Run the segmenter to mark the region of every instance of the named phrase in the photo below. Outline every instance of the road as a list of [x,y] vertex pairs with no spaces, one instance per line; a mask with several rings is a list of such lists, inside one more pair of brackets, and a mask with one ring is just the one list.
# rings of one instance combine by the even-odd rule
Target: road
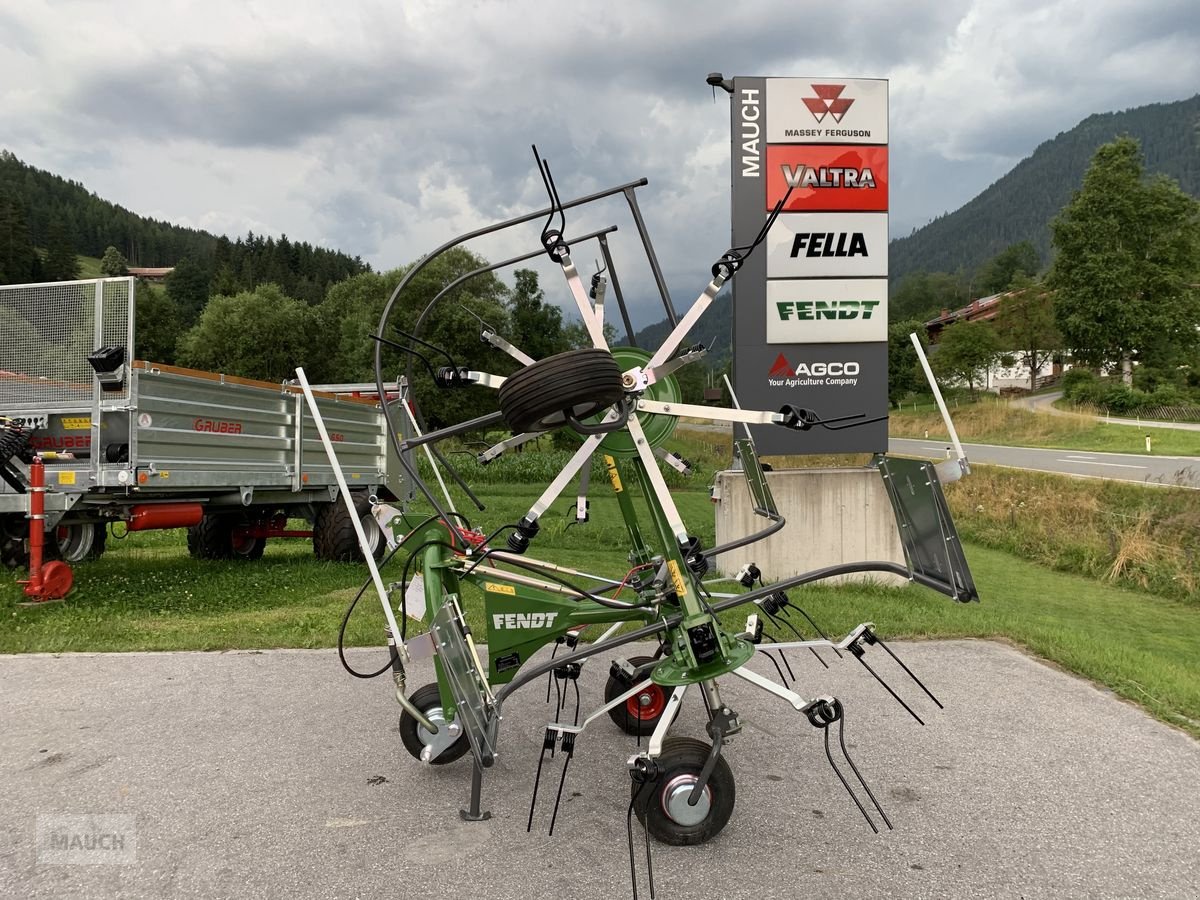
[[1123,418],[1104,415],[1091,415],[1058,409],[1052,404],[1063,397],[1061,390],[1037,395],[1030,395],[1014,398],[1011,404],[1040,413],[1078,418],[1088,418],[1108,424],[1123,425],[1135,427],[1164,428],[1193,431],[1200,431],[1200,423],[1187,423]]
[[[1088,451],[1010,447],[998,445],[964,443],[963,448],[970,462],[1088,477],[1195,488],[1200,488],[1200,457],[1149,456]],[[893,454],[945,459],[948,444],[934,440],[890,438],[889,451]]]
[[[403,753],[396,734],[397,708],[386,680],[364,683],[345,675],[331,651],[0,656],[0,797],[0,896],[30,898],[410,898],[442,896],[619,900],[631,896],[625,822],[630,788],[624,765],[635,743],[602,718],[580,738],[553,838],[546,833],[562,757],[546,763],[532,834],[525,833],[530,795],[547,708],[540,685],[518,692],[505,710],[499,760],[483,781],[489,822],[460,822],[471,772],[468,760],[425,768]],[[846,741],[896,828],[873,835],[829,769],[819,733],[790,707],[733,678],[722,679],[725,699],[739,711],[745,730],[726,749],[736,780],[736,806],[727,829],[705,847],[654,847],[654,876],[660,900],[816,897],[1017,898],[1194,896],[1200,877],[1200,744],[1102,690],[995,642],[953,641],[894,645],[946,705],[940,713],[910,683],[892,682],[928,721],[920,728],[848,656],[825,670],[809,657],[792,658],[802,694],[835,694],[846,704]],[[117,814],[122,847],[91,851],[114,864],[51,864],[39,855],[38,831],[71,814]],[[607,659],[585,667],[581,686],[586,710],[599,702]],[[674,733],[703,737],[703,711],[694,697],[687,700]],[[898,670],[876,647],[868,657],[886,677]],[[380,661],[376,650],[351,652],[359,669]],[[634,820],[639,874],[645,876],[643,838]],[[410,687],[430,680],[424,663],[411,673]]]

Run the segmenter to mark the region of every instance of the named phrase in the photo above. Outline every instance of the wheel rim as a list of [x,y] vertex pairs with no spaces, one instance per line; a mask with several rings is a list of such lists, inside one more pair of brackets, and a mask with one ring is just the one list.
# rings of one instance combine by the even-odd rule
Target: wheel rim
[[[439,706],[434,706],[423,711],[428,719],[441,730],[447,724],[445,717],[443,708]],[[438,740],[438,736],[429,731],[422,725],[418,723],[416,729],[417,736],[423,746],[426,747],[433,745]]]
[[56,529],[55,536],[60,556],[64,562],[79,562],[85,559],[91,550],[95,540],[95,533],[92,524],[76,524],[60,526]]
[[248,555],[254,550],[258,539],[248,534],[239,534],[235,533],[232,538],[232,550],[235,555],[243,556]]
[[626,711],[631,719],[649,721],[655,719],[663,712],[666,702],[665,694],[660,686],[651,684],[642,691],[626,700]]
[[361,523],[371,554],[375,555],[379,548],[382,537],[382,531],[377,520],[369,513],[362,516]]
[[661,808],[665,815],[678,825],[689,827],[700,824],[709,814],[712,804],[712,793],[711,786],[706,784],[695,806],[688,805],[688,799],[699,780],[698,774],[680,774],[669,780],[663,787],[661,793]]

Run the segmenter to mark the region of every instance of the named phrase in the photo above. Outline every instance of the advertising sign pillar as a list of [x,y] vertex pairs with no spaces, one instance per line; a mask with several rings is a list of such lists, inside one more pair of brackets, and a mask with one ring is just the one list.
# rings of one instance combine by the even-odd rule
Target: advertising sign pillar
[[[731,91],[732,246],[744,246],[755,238],[773,207],[786,196],[787,201],[761,249],[747,260],[734,282],[734,386],[743,407],[776,410],[786,404],[813,409],[822,419],[859,414],[869,419],[887,415],[888,83],[881,79],[735,77]],[[760,425],[753,430],[760,454],[806,454],[886,451],[888,423],[884,420],[850,428],[796,433]]]

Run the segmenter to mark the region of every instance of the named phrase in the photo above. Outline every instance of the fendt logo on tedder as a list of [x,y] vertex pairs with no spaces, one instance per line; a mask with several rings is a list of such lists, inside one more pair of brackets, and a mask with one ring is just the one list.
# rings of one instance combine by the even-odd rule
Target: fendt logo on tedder
[[789,387],[831,385],[837,386],[856,385],[861,368],[857,361],[799,362],[793,366],[781,352],[777,357],[768,374],[768,384],[772,387]]
[[832,300],[828,301],[784,301],[775,303],[777,315],[782,322],[794,319],[799,321],[818,320],[870,320],[876,308],[881,305],[881,301],[873,300]]
[[493,629],[544,629],[551,628],[558,614],[557,612],[535,612],[533,613],[514,613],[492,614]]

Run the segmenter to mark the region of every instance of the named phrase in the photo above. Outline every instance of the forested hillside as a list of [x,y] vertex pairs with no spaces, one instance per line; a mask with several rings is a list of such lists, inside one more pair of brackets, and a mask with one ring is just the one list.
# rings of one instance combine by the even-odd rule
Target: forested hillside
[[911,272],[970,272],[1011,245],[1028,240],[1037,250],[1044,264],[1050,259],[1049,222],[1068,201],[1079,186],[1090,159],[1100,145],[1126,133],[1140,142],[1147,173],[1163,173],[1177,180],[1184,192],[1200,197],[1200,94],[1185,101],[1149,105],[1120,112],[1093,115],[1038,147],[1033,154],[960,209],[940,217],[907,237],[890,242],[890,273],[893,284]]
[[100,258],[109,246],[116,247],[131,266],[174,266],[185,258],[202,269],[216,293],[250,289],[261,283],[278,283],[288,294],[312,303],[320,302],[330,284],[369,269],[361,259],[306,243],[251,234],[233,241],[202,230],[187,228],[140,216],[89,191],[81,184],[28,165],[7,151],[0,151],[0,283],[17,283],[73,277],[72,271],[60,271],[56,262],[76,254]]

